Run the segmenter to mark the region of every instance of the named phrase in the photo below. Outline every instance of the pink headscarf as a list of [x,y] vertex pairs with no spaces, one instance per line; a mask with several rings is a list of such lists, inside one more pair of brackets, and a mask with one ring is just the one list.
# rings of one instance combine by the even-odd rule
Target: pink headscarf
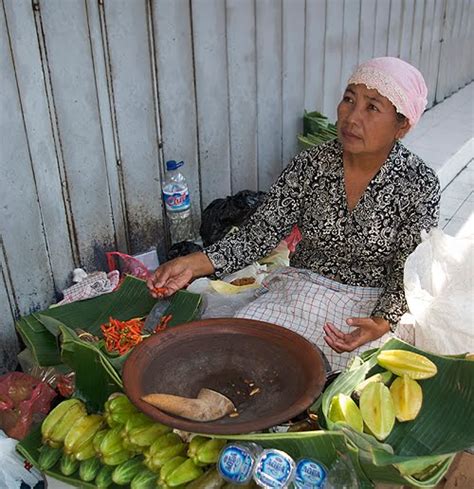
[[425,109],[427,102],[427,88],[423,76],[415,67],[404,61],[398,58],[392,57],[382,57],[369,60],[361,64],[352,75],[347,84],[364,84],[370,89],[375,89],[383,96],[389,99],[395,107],[397,111],[407,117],[410,123],[410,127],[414,127],[419,120]]

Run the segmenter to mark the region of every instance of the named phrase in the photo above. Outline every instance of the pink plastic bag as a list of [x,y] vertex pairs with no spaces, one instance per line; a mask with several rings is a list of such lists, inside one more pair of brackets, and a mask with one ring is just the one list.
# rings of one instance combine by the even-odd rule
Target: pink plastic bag
[[295,225],[292,230],[289,236],[283,240],[287,243],[288,249],[290,253],[294,253],[295,250],[298,243],[301,241],[302,237],[301,233],[298,227],[298,226]]
[[57,393],[47,384],[34,377],[24,373],[18,372],[12,372],[0,377],[0,427],[9,437],[21,440],[26,436],[33,422],[40,421],[50,410],[51,402]]
[[129,255],[123,253],[117,252],[107,252],[106,255],[109,271],[115,270],[119,270],[123,276],[125,274],[136,276],[135,277],[146,280],[151,274],[145,265],[139,260]]

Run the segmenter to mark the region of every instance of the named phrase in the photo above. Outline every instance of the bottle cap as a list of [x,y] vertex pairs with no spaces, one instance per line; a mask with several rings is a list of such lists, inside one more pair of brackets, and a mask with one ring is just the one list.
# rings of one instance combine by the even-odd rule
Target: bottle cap
[[170,160],[166,162],[166,167],[167,171],[175,170],[179,168],[184,165],[184,161],[180,161],[178,162],[174,160]]

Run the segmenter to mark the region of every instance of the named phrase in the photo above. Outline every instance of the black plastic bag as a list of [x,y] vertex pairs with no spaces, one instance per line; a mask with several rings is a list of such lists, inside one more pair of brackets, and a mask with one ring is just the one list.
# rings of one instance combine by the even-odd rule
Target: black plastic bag
[[198,251],[202,251],[202,247],[194,242],[188,241],[182,241],[177,243],[176,243],[169,249],[167,257],[169,261],[170,260],[176,258],[180,256],[184,256]]
[[233,226],[239,227],[243,225],[263,201],[265,197],[266,193],[261,191],[257,192],[246,190],[242,190],[233,196],[229,196],[225,198],[217,199],[211,202],[202,213],[201,220],[200,233],[204,246],[208,246],[225,236]]

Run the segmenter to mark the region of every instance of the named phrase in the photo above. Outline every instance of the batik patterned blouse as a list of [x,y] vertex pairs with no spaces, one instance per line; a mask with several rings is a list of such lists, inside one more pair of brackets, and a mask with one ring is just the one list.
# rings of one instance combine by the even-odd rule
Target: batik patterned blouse
[[403,273],[405,260],[421,240],[420,232],[437,226],[439,215],[440,188],[437,176],[421,159],[412,153],[401,142],[396,142],[384,164],[371,181],[354,209],[350,211],[347,205],[341,144],[336,140],[299,153],[291,162],[270,189],[265,200],[246,225],[203,250],[214,265],[218,276],[232,272],[268,254],[291,230],[296,223],[303,236],[291,259],[291,266],[309,269],[324,276],[345,284],[370,287],[379,287],[383,289],[372,315],[385,318],[394,326],[407,309],[403,285]]

